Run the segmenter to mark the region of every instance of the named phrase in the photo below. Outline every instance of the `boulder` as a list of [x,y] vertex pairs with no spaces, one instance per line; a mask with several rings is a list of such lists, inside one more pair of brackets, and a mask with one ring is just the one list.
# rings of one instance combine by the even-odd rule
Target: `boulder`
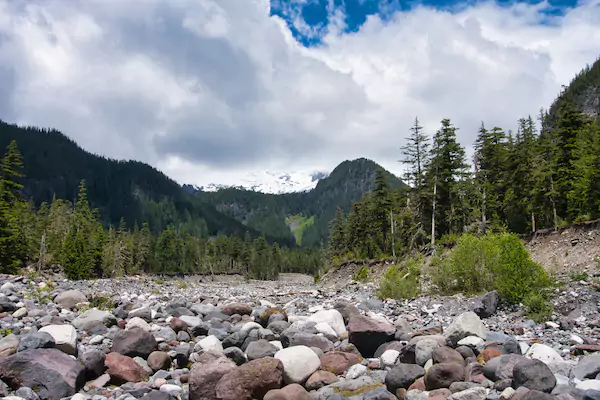
[[269,320],[272,315],[276,314],[280,314],[283,318],[283,320],[287,321],[288,317],[287,313],[282,308],[278,307],[268,307],[266,310],[261,313],[258,317],[258,321],[262,327],[267,327],[269,324]]
[[400,352],[396,350],[392,349],[389,349],[384,352],[380,357],[380,362],[382,367],[384,368],[389,367],[393,367],[398,359]]
[[427,390],[430,390],[444,388],[448,388],[452,383],[457,382],[464,381],[465,377],[465,369],[462,364],[450,363],[444,363],[440,364],[435,364],[430,368],[425,376],[425,383]]
[[328,352],[334,348],[333,342],[323,336],[305,332],[299,332],[290,337],[289,344],[291,346],[298,346],[315,347],[320,349],[324,352]]
[[290,384],[281,389],[275,389],[271,390],[264,396],[264,400],[312,400],[312,398],[308,392],[304,388],[298,384]]
[[171,366],[171,358],[166,352],[158,351],[153,351],[148,357],[147,362],[149,367],[155,372],[159,370],[168,370]]
[[[499,361],[493,375],[490,375],[492,380],[500,380],[513,379],[514,368],[518,363],[529,360],[523,356],[515,354],[510,354],[497,357]],[[491,361],[486,364],[484,368],[484,374],[486,369],[486,367],[491,364]]]
[[23,386],[37,389],[37,393],[41,400],[52,399],[59,399],[72,396],[83,387],[85,380],[85,371],[83,365],[59,350],[38,348],[25,351],[0,359],[0,379],[15,390]]
[[580,380],[588,378],[595,378],[600,372],[600,353],[591,355],[579,359],[577,366],[574,367],[573,373],[574,377]]
[[104,374],[105,368],[105,362],[106,356],[104,352],[97,350],[90,350],[80,355],[78,359],[85,368],[85,372],[86,380],[91,380],[95,379]]
[[550,393],[556,385],[556,378],[548,366],[543,362],[537,359],[530,360],[525,360],[516,364],[513,371],[513,388],[517,388],[522,386],[531,390],[535,390],[547,393]]
[[38,331],[44,333],[48,333],[54,339],[56,348],[70,355],[75,355],[77,351],[77,332],[74,326],[64,324],[66,325],[49,325],[42,328]]
[[127,323],[125,327],[126,330],[129,330],[138,328],[143,330],[147,332],[150,332],[152,328],[151,327],[145,320],[139,317],[132,317]]
[[487,329],[479,317],[473,312],[467,312],[460,315],[456,318],[454,320],[446,330],[444,335],[446,339],[452,346],[456,346],[459,341],[469,336],[476,336],[485,339],[486,337]]
[[554,363],[559,363],[563,362],[563,360],[559,353],[549,346],[539,343],[534,343],[528,350],[525,355],[525,357],[542,361],[547,364]]
[[446,346],[440,346],[433,351],[432,356],[434,363],[453,363],[464,364],[464,359],[460,353],[454,349]]
[[412,364],[399,364],[386,373],[385,382],[386,386],[389,391],[395,393],[400,388],[408,389],[416,380],[424,376],[426,372],[424,368],[418,365]]
[[304,383],[321,365],[319,358],[311,349],[305,346],[295,346],[286,348],[277,352],[274,357],[275,359],[280,360],[283,366],[283,376],[284,380],[287,384],[294,383]]
[[206,363],[194,363],[190,371],[189,384],[189,400],[216,400],[216,386],[220,379],[225,375],[235,370],[236,366],[232,361],[225,357],[218,357]]
[[330,310],[326,310],[320,311],[310,316],[307,321],[318,323],[326,323],[334,330],[338,337],[347,332],[346,327],[344,323],[344,319],[341,313],[335,309]]
[[337,351],[334,351],[323,354],[320,358],[321,369],[327,371],[331,372],[337,375],[343,375],[352,365],[360,363],[362,360],[362,356],[352,353],[348,353]]
[[111,313],[106,311],[102,311],[95,308],[86,311],[77,317],[72,321],[72,325],[79,330],[88,331],[99,325],[110,327],[117,324],[116,317]]
[[16,353],[19,347],[19,337],[12,333],[0,339],[0,357],[6,357],[12,355]]
[[111,381],[116,384],[122,384],[126,382],[140,382],[148,379],[148,374],[145,369],[130,357],[115,352],[111,352],[106,356],[105,365],[108,367],[106,373],[110,375]]
[[487,318],[493,315],[496,311],[499,301],[499,296],[496,291],[492,291],[485,294],[475,299],[475,302],[473,310],[479,317],[483,318]]
[[78,303],[87,302],[87,298],[81,291],[77,290],[68,290],[60,293],[54,298],[54,303],[66,309],[71,309],[75,308]]
[[157,347],[157,343],[153,335],[150,333],[138,328],[134,328],[129,330],[121,330],[114,337],[111,351],[127,356],[132,357],[138,356],[146,359],[152,351],[153,352]]
[[450,396],[449,400],[485,400],[487,396],[487,390],[483,387],[473,387],[460,392],[454,393]]
[[51,348],[55,347],[55,342],[53,337],[49,334],[45,332],[41,332],[33,332],[26,335],[20,340],[18,348],[19,352],[31,349],[42,348]]
[[151,322],[152,320],[152,310],[148,307],[142,307],[135,309],[131,310],[128,314],[128,318],[136,318],[134,317],[140,318],[146,321],[147,322]]
[[317,390],[323,387],[339,381],[339,378],[333,372],[319,370],[313,373],[308,379],[305,384],[305,387],[309,390]]
[[252,306],[248,304],[242,303],[230,303],[223,307],[221,310],[222,313],[230,316],[235,314],[242,315],[250,315],[252,312]]
[[264,357],[247,363],[236,368],[222,377],[218,382],[215,390],[217,399],[222,400],[250,400],[254,398],[262,399],[269,390],[281,388],[283,381],[283,364],[277,359],[269,357]]
[[414,351],[415,357],[415,363],[421,366],[425,365],[428,360],[432,358],[434,350],[439,347],[439,343],[433,339],[426,339],[418,341],[415,345],[415,349]]
[[210,335],[203,339],[198,342],[197,345],[199,347],[203,350],[208,351],[212,351],[223,352],[223,347],[221,343],[217,337],[213,335]]
[[355,345],[363,357],[373,357],[378,347],[382,344],[393,340],[396,330],[394,326],[385,322],[361,315],[352,316],[348,324],[349,342]]
[[246,353],[248,360],[252,360],[264,357],[273,357],[279,349],[268,341],[261,338],[260,340],[252,342],[249,344],[246,350]]

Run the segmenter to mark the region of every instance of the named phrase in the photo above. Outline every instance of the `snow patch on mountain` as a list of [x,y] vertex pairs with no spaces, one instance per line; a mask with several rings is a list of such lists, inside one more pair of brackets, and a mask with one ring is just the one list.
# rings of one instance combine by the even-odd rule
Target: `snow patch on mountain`
[[266,171],[257,173],[249,173],[245,176],[233,178],[232,182],[222,183],[214,183],[198,186],[183,185],[187,190],[208,191],[216,191],[220,189],[231,187],[235,187],[264,193],[279,194],[308,191],[315,188],[319,180],[326,178],[330,173],[321,171],[301,172],[281,172]]

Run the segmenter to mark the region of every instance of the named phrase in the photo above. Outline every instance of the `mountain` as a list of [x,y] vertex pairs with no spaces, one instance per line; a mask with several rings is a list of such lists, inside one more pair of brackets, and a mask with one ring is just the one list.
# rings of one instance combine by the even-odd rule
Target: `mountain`
[[[30,127],[21,127],[0,121],[0,148],[5,149],[12,140],[16,140],[23,156],[24,170],[24,195],[38,205],[44,202],[51,202],[54,197],[73,201],[77,196],[79,181],[85,179],[89,199],[92,206],[98,209],[105,224],[118,225],[122,217],[129,226],[147,221],[153,230],[160,231],[171,224],[197,235],[233,234],[242,236],[248,233],[253,237],[259,237],[261,233],[218,211],[211,205],[204,202],[199,198],[189,194],[174,181],[156,169],[144,163],[133,161],[117,161],[89,153],[78,146],[75,142],[56,130],[47,130]],[[278,238],[285,244],[294,245],[293,239]]]
[[600,59],[597,59],[591,66],[587,66],[579,73],[575,77],[568,86],[563,87],[563,90],[557,98],[552,104],[549,110],[550,122],[555,121],[558,117],[562,106],[568,103],[574,105],[576,109],[592,117],[596,118],[600,117]]
[[270,171],[266,171],[261,173],[251,173],[236,180],[235,184],[212,183],[205,186],[198,186],[184,185],[187,191],[191,193],[199,191],[212,192],[223,189],[230,188],[242,189],[271,194],[279,194],[308,191],[314,188],[317,184],[319,180],[329,176],[327,172],[320,171],[306,172],[290,172],[278,173]]
[[[230,216],[254,229],[275,236],[293,234],[298,243],[309,246],[318,246],[327,238],[329,223],[335,215],[338,206],[347,212],[350,206],[372,190],[377,170],[381,168],[378,164],[365,158],[343,162],[334,169],[328,177],[319,180],[314,189],[309,191],[276,195],[257,192],[241,188],[227,188],[212,192],[196,191],[196,196],[215,207],[219,211]],[[394,188],[405,187],[404,183],[388,171],[384,171],[390,185]]]

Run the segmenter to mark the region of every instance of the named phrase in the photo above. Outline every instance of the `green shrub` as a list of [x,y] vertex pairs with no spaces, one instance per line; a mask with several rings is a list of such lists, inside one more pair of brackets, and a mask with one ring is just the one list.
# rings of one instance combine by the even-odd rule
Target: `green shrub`
[[380,283],[379,296],[383,298],[404,299],[416,297],[420,292],[420,269],[422,262],[422,257],[411,258],[406,261],[403,267],[399,268],[395,265],[388,268],[383,278]]
[[531,292],[539,291],[550,285],[550,279],[540,264],[534,262],[530,257],[525,247],[516,235],[505,233],[499,234],[487,234],[479,238],[472,235],[463,235],[448,255],[432,263],[430,270],[433,284],[439,291],[445,294],[451,294],[460,292],[472,295],[491,290],[497,290],[502,298],[510,302],[519,303]]
[[569,279],[570,277],[571,281],[587,281],[589,277],[586,271],[576,272],[575,273],[574,271],[569,274]]
[[368,267],[365,265],[355,272],[353,279],[356,281],[361,282],[366,282],[369,274]]
[[526,309],[528,316],[537,323],[545,322],[549,320],[551,316],[553,311],[553,307],[549,303],[543,291],[541,292],[537,292],[531,291],[523,298],[522,302]]

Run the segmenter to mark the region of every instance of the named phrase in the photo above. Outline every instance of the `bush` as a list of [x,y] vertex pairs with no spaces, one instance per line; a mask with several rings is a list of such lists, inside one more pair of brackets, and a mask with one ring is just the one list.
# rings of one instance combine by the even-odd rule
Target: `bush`
[[356,281],[361,282],[365,282],[367,281],[369,272],[367,266],[365,265],[355,272],[353,279]]
[[467,294],[476,294],[495,289],[503,299],[513,303],[520,303],[529,293],[542,291],[546,287],[550,285],[550,280],[542,266],[531,259],[526,249],[517,236],[513,234],[502,233],[500,234],[487,234],[479,238],[472,235],[463,235],[448,255],[432,263],[431,270],[432,282],[439,292],[446,294],[452,294],[460,292]]
[[419,281],[420,275],[420,267],[422,263],[422,257],[411,258],[407,260],[402,268],[398,268],[396,265],[389,267],[380,283],[379,296],[383,298],[404,299],[416,297],[420,292],[420,285]]
[[543,292],[529,292],[524,298],[522,302],[526,309],[527,313],[531,319],[538,323],[544,322],[549,320],[551,316],[553,311],[553,307],[549,304]]

